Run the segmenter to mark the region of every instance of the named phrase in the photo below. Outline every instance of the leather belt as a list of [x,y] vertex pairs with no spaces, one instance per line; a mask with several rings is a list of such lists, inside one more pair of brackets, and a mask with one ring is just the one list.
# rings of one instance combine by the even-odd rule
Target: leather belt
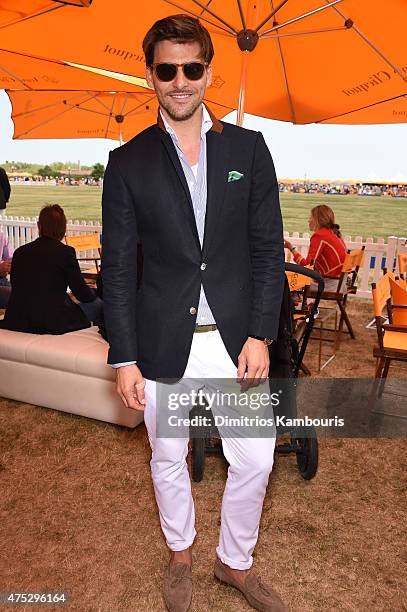
[[215,324],[208,324],[206,325],[195,325],[195,333],[201,333],[206,332],[213,331],[217,330],[217,325]]

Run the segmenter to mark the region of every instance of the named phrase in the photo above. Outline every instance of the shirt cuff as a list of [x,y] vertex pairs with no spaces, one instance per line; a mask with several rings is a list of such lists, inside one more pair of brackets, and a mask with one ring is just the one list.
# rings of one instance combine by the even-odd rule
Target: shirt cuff
[[116,368],[115,369],[129,365],[135,364],[138,362],[134,361],[130,361],[128,362],[123,362],[115,364],[110,364],[112,368]]

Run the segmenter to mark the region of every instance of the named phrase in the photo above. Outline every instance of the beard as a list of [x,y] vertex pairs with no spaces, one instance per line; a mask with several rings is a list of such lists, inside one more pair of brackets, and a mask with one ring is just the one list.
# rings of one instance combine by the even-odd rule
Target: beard
[[174,121],[183,121],[192,117],[202,103],[202,97],[199,95],[192,94],[190,99],[187,104],[180,106],[177,105],[176,100],[172,101],[170,96],[168,95],[157,95],[157,97],[161,107],[165,110],[170,118]]

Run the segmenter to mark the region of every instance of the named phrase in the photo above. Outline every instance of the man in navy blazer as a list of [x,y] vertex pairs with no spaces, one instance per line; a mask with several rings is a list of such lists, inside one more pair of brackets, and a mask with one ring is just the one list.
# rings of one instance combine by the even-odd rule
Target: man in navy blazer
[[[269,362],[268,347],[277,335],[284,276],[283,234],[277,182],[273,163],[262,134],[218,121],[202,102],[207,87],[211,85],[213,46],[208,32],[193,16],[177,15],[155,22],[143,41],[149,85],[154,88],[160,105],[157,123],[111,153],[104,180],[102,269],[106,326],[110,347],[108,361],[116,370],[118,392],[127,407],[145,411],[145,421],[152,450],[151,470],[162,529],[171,554],[164,580],[164,598],[169,611],[188,610],[192,597],[191,549],[195,536],[195,514],[187,465],[188,435],[166,439],[157,435],[157,381],[162,378],[238,378],[245,386],[268,376]],[[286,610],[275,591],[262,585],[251,568],[265,492],[272,466],[275,437],[256,438],[222,438],[223,450],[230,466],[222,505],[221,530],[214,572],[219,579],[238,588],[256,610]],[[142,243],[144,263],[141,285],[137,288],[137,243]]]

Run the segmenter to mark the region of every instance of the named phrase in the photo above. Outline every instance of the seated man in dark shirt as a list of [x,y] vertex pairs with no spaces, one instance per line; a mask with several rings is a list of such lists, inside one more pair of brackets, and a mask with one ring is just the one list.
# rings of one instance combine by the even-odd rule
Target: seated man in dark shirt
[[[40,213],[38,222],[39,238],[18,248],[13,255],[10,275],[12,289],[5,316],[0,327],[12,330],[41,334],[61,334],[89,327],[92,321],[97,323],[101,315],[102,303],[93,290],[88,287],[83,279],[76,256],[74,248],[61,243],[66,231],[66,219],[63,209],[58,205],[51,205],[43,208]],[[75,304],[67,294],[68,285],[79,304]]]

